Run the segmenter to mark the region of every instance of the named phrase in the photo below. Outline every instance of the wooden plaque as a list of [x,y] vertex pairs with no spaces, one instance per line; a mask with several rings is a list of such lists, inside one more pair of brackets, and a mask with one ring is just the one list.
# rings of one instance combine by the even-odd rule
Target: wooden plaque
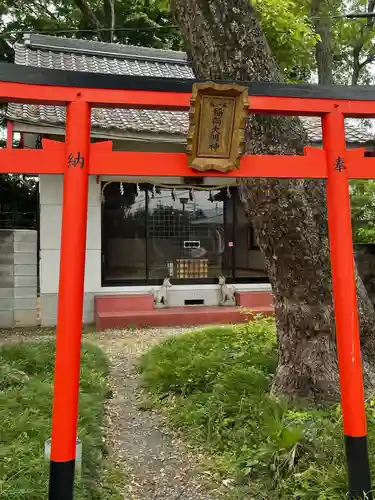
[[209,82],[193,85],[189,118],[190,125],[187,140],[187,152],[189,164],[193,169],[201,171],[214,170],[226,172],[239,167],[240,158],[244,153],[245,139],[244,135],[245,123],[248,113],[248,88],[232,84],[217,84]]

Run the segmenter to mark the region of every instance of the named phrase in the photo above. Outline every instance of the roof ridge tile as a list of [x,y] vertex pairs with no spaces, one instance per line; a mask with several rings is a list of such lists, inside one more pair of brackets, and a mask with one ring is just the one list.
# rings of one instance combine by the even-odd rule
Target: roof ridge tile
[[32,49],[39,49],[47,51],[58,51],[81,54],[122,59],[130,59],[142,61],[166,62],[172,64],[180,64],[184,65],[188,64],[188,59],[185,52],[169,50],[110,43],[52,36],[39,34],[31,34],[29,33],[24,35],[24,41],[23,45]]

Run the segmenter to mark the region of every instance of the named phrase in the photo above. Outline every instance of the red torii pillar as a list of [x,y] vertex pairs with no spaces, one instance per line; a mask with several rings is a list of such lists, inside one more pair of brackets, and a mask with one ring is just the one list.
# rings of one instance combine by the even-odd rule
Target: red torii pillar
[[86,244],[88,197],[90,130],[90,105],[81,99],[78,93],[77,100],[68,104],[67,109],[64,182],[63,191],[63,204],[58,309],[53,410],[52,419],[52,438],[49,495],[50,500],[68,500],[73,498],[77,431],[81,344]]
[[339,367],[344,434],[348,471],[349,499],[372,499],[370,469],[369,465],[362,367],[354,262],[351,219],[349,189],[347,170],[345,164],[346,148],[344,116],[337,108],[323,117],[323,142],[327,157],[328,172],[327,191],[327,203],[334,307],[336,324],[336,337]]

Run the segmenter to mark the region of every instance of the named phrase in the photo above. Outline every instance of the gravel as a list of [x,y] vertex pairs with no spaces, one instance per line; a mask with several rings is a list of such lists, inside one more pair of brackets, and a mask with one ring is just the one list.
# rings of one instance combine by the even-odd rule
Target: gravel
[[225,497],[225,487],[213,483],[209,476],[198,470],[199,457],[166,427],[162,416],[152,411],[140,411],[142,396],[140,384],[135,368],[137,357],[148,348],[168,336],[184,333],[187,329],[176,328],[172,329],[148,329],[127,331],[113,330],[94,335],[93,339],[109,356],[111,363],[110,385],[114,394],[107,407],[107,438],[117,458],[125,469],[128,476],[124,493],[124,500],[212,500]]

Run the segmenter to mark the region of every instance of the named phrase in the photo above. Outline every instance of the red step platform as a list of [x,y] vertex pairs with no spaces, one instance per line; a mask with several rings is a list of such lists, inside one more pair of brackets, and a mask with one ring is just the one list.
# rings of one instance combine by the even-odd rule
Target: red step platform
[[[187,326],[218,324],[234,324],[248,321],[253,316],[257,314],[272,315],[274,311],[272,304],[272,295],[268,292],[241,292],[236,294],[237,307],[207,306],[197,306],[175,307],[159,309],[154,309],[153,296],[149,294],[145,295],[107,295],[95,297],[95,304],[96,326],[98,332],[106,329],[125,328]],[[252,311],[243,315],[241,308],[248,309]]]
[[235,295],[236,299],[236,303],[239,307],[244,308],[262,307],[266,306],[267,307],[273,307],[273,294],[270,292],[236,292]]

